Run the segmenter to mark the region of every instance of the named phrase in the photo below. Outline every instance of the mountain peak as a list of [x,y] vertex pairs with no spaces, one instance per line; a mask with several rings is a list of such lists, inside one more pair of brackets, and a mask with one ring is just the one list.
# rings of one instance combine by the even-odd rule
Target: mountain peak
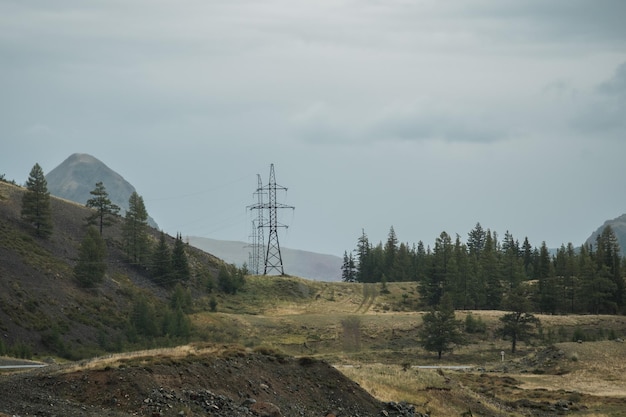
[[[122,215],[128,208],[128,201],[131,194],[136,191],[134,187],[120,175],[94,156],[83,153],[74,153],[59,165],[49,172],[46,176],[49,191],[52,195],[76,202],[83,205],[92,197],[90,193],[98,182],[102,182],[106,189],[111,202],[122,208]],[[149,224],[158,229],[157,223],[149,217]]]

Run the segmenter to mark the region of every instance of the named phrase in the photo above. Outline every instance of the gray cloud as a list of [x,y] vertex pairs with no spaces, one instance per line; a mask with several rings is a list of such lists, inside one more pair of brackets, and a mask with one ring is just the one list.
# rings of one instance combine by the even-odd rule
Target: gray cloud
[[[626,201],[602,199],[598,178],[616,178],[616,157],[623,154],[624,112],[626,30],[624,1],[544,0],[464,0],[456,2],[384,0],[293,2],[282,0],[153,1],[7,0],[0,4],[0,141],[12,144],[11,157],[0,155],[6,176],[24,180],[36,159],[48,170],[74,152],[90,152],[125,175],[152,202],[151,215],[172,234],[186,223],[176,219],[201,219],[182,233],[220,229],[220,238],[247,238],[247,224],[237,236],[230,236],[196,207],[231,213],[250,203],[246,198],[256,186],[255,170],[264,174],[270,161],[276,163],[283,184],[292,188],[300,221],[291,234],[302,248],[331,246],[333,254],[350,248],[364,226],[376,241],[393,225],[406,240],[432,239],[442,231],[466,233],[478,220],[502,233],[507,228],[560,244],[564,240],[583,241],[588,230],[598,226],[589,214],[601,200],[608,219],[622,213]],[[227,181],[251,171],[251,182],[187,204],[159,197],[164,185],[187,196],[211,181]],[[545,213],[545,206],[557,211],[566,203],[569,218],[560,225]],[[569,239],[572,223],[580,224],[581,236]],[[519,211],[539,199],[541,204]],[[555,187],[561,177],[569,180]]]
[[578,113],[576,118],[572,122],[573,126],[585,133],[590,133],[595,134],[603,132],[611,137],[619,140],[623,140],[626,133],[626,61],[617,67],[613,75],[608,79],[597,84],[591,93],[589,93],[589,99]]

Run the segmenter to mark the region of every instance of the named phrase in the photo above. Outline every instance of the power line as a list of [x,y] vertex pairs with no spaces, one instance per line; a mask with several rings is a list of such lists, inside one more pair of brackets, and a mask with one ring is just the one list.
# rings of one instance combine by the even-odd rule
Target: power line
[[[258,214],[256,224],[256,229],[253,225],[253,236],[256,231],[253,241],[257,245],[253,248],[257,255],[257,259],[261,259],[257,251],[264,250],[264,276],[269,272],[274,271],[284,276],[284,270],[278,235],[278,228],[281,227],[287,228],[288,226],[278,223],[278,209],[289,208],[293,210],[295,207],[282,204],[277,202],[277,190],[286,191],[288,189],[277,184],[275,178],[274,164],[271,164],[269,182],[264,187],[258,174],[258,186],[256,192],[258,200],[257,204],[250,206],[250,210],[257,210]],[[268,227],[269,231],[266,249],[260,248],[259,242],[264,244],[263,229]],[[266,192],[268,196],[268,202],[264,203],[262,197]],[[267,209],[268,217],[266,222],[264,214]]]

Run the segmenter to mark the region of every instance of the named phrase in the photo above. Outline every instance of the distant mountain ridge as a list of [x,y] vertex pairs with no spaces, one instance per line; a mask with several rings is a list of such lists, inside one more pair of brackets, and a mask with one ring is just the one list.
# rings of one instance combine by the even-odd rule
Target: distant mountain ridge
[[[86,204],[87,200],[93,197],[90,193],[94,189],[97,182],[102,182],[105,187],[111,202],[119,206],[122,210],[120,214],[123,216],[128,209],[128,201],[132,193],[136,191],[134,187],[119,174],[111,169],[98,159],[90,155],[82,153],[74,153],[46,175],[48,190],[52,195],[82,204]],[[156,221],[149,216],[148,221],[150,226],[159,229]]]
[[[333,255],[323,254],[281,247],[281,252],[285,274],[320,281],[341,281],[341,266],[343,262],[342,258]],[[186,239],[190,245],[212,254],[228,263],[242,266],[244,262],[249,264],[249,254],[251,249],[248,243],[237,241],[228,241],[199,237],[189,236]]]

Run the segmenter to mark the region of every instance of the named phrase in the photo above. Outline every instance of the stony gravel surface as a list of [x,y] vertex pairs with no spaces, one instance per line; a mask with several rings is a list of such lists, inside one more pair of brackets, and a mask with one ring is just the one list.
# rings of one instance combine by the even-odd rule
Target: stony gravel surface
[[381,403],[331,366],[323,362],[307,358],[298,359],[267,354],[238,352],[230,355],[212,356],[191,356],[183,358],[137,358],[101,368],[76,370],[66,366],[55,365],[42,369],[8,375],[0,375],[0,412],[10,416],[150,416],[281,417],[315,417],[424,416],[408,404],[392,403]]

